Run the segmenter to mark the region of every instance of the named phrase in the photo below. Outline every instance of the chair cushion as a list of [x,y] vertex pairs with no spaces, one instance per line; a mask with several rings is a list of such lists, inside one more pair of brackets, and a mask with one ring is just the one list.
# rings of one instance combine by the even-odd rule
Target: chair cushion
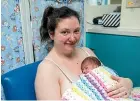
[[27,65],[21,67],[13,70],[9,72],[2,75],[1,78],[2,85],[4,90],[4,95],[5,93],[6,100],[36,100],[34,85],[34,82],[36,74],[37,68],[40,62],[39,60],[38,62],[37,62]]

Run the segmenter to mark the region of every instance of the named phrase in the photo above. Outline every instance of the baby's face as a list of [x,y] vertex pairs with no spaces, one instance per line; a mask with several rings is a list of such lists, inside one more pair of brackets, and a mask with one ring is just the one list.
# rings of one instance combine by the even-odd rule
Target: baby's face
[[93,69],[98,67],[98,65],[92,63],[88,63],[88,62],[84,64],[83,63],[82,69],[82,73],[87,74],[88,73]]

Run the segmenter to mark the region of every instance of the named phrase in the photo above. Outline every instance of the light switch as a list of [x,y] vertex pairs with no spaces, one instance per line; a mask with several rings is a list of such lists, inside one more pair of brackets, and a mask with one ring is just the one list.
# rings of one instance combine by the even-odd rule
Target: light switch
[[126,5],[127,9],[128,7],[133,8],[140,8],[140,0],[126,0]]

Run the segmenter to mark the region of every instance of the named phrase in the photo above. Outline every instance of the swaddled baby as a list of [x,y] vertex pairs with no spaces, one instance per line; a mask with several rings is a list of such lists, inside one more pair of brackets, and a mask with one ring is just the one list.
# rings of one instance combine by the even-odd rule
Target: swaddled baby
[[132,101],[134,100],[127,98],[129,99],[121,98],[112,98],[108,96],[107,91],[110,87],[115,86],[118,82],[112,79],[111,76],[111,75],[115,75],[116,76],[114,72],[110,69],[109,68],[102,65],[101,66],[101,62],[95,57],[94,57],[91,56],[84,59],[81,65],[81,69],[83,74],[79,75],[80,79],[75,82],[73,82],[72,87],[65,92],[62,97],[62,100],[73,100],[86,101],[84,100],[91,101],[96,101],[100,100],[105,101]]
[[[98,76],[99,77],[104,78],[109,78],[105,80],[106,81],[101,83],[105,83],[101,85],[103,86],[106,86],[106,88],[104,87],[105,91],[106,90],[110,87],[117,83],[117,81],[116,81],[112,79],[111,80],[111,75],[113,75],[117,76],[117,74],[112,70],[105,66],[102,66],[101,62],[95,57],[91,56],[86,58],[82,61],[81,65],[81,69],[83,74],[91,73],[95,73],[94,77],[96,74],[98,75],[98,73],[101,74],[103,74],[100,72],[104,72],[103,75]],[[129,98],[131,98],[131,100],[134,99],[132,100],[140,101],[140,87],[136,87],[135,89],[134,87]],[[123,100],[125,100],[124,98]]]
[[96,78],[96,76],[100,79],[105,79],[104,82],[101,83],[105,83],[106,81],[106,86],[108,87],[103,88],[106,90],[110,88],[110,87],[115,85],[117,82],[118,81],[116,81],[112,79],[111,80],[111,75],[113,75],[111,72],[110,74],[111,70],[110,72],[111,68],[110,70],[106,70],[110,68],[103,66],[102,66],[100,61],[95,57],[91,56],[90,56],[86,58],[82,61],[81,65],[81,69],[83,74],[92,73],[93,72],[95,77],[93,78]]

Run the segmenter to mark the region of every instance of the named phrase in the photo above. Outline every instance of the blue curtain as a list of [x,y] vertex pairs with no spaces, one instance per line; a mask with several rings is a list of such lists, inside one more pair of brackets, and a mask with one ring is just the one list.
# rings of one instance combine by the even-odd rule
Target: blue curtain
[[34,38],[33,36],[33,41],[34,53],[35,61],[41,60],[46,56],[48,52],[47,51],[47,43],[45,44],[41,44],[40,39],[39,29],[41,22],[42,17],[44,10],[47,6],[51,5],[55,7],[68,6],[78,11],[80,15],[81,23],[81,28],[82,36],[80,41],[79,46],[83,46],[84,34],[83,36],[84,32],[84,0],[58,0],[61,2],[57,2],[57,0],[29,0],[31,1],[30,4],[31,18],[32,26],[33,34]]
[[[19,1],[17,0],[2,0],[1,3],[1,35],[1,74],[3,74],[18,67],[23,66],[25,64],[24,59],[23,40],[22,42],[23,37],[22,36],[22,32],[20,12]],[[1,99],[4,99],[4,95],[2,90],[2,95]]]
[[1,34],[2,32],[1,39],[1,63],[2,71],[1,69],[2,74],[16,68],[21,66],[25,64],[24,61],[24,57],[23,42],[21,22],[20,12],[19,1],[15,0],[2,0],[1,2],[2,6],[1,15]]

